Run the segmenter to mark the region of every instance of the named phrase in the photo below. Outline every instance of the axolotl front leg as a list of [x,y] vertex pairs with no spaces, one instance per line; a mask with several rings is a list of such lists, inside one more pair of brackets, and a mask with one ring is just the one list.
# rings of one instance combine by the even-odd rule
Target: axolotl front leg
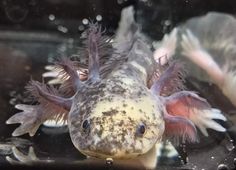
[[[23,134],[29,133],[30,136],[34,136],[39,126],[47,120],[54,119],[58,120],[63,119],[65,122],[71,107],[73,98],[66,98],[60,97],[57,90],[42,83],[32,80],[26,88],[31,94],[39,103],[38,105],[34,105],[18,104],[14,107],[23,111],[16,114],[9,118],[6,122],[8,124],[13,124],[18,123],[22,124],[12,133],[12,136],[19,136]],[[80,84],[80,80],[76,70],[72,69],[71,63],[67,59],[63,59],[59,64],[65,71],[69,76],[70,74],[70,79],[72,87],[76,90],[76,89]]]
[[[215,119],[226,121],[226,119],[223,115],[220,110],[211,107],[209,103],[204,99],[197,95],[195,92],[182,90],[184,91],[179,91],[165,97],[162,97],[163,103],[165,107],[164,113],[165,123],[165,135],[168,137],[175,138],[179,136],[188,141],[193,142],[197,141],[196,131],[195,130],[194,125],[198,127],[205,136],[208,136],[207,130],[205,129],[210,128],[220,132],[224,132],[227,130],[214,120]],[[176,84],[174,80],[178,80],[178,73],[181,67],[177,67],[178,63],[171,64],[169,67],[152,86],[151,89],[155,94],[161,94],[167,89],[172,89]]]

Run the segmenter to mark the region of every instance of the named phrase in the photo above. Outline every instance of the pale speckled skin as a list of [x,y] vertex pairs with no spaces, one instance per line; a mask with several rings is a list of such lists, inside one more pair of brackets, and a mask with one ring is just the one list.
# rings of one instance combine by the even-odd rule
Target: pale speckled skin
[[[155,63],[152,58],[152,54],[146,44],[140,40],[136,40],[129,55],[127,63],[118,67],[111,72],[108,77],[96,83],[92,83],[78,91],[73,101],[72,107],[69,114],[68,123],[71,137],[74,145],[84,154],[92,157],[103,158],[109,157],[122,159],[133,158],[146,153],[155,146],[155,143],[159,142],[164,131],[164,123],[162,110],[163,108],[162,103],[159,98],[151,93],[146,84],[148,77],[155,68]],[[88,131],[82,128],[82,122],[87,119],[90,123]],[[141,124],[145,125],[146,130],[143,135],[138,133],[138,129]]]

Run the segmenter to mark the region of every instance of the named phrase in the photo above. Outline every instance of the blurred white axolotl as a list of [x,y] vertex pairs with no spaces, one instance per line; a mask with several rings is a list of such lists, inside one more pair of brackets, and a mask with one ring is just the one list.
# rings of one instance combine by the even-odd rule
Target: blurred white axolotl
[[[232,16],[227,14],[211,12],[204,16],[192,18],[173,30],[170,34],[166,34],[163,39],[159,44],[159,46],[154,53],[154,58],[163,65],[175,54],[179,57],[184,56],[192,62],[198,66],[198,68],[195,66],[188,62],[189,67],[189,72],[191,75],[196,77],[200,80],[211,81],[217,85],[222,91],[225,96],[236,106],[236,95],[235,91],[236,83],[236,64],[235,60],[236,54],[236,19]],[[182,57],[181,60],[185,59]]]
[[[58,69],[60,73],[61,84],[58,88],[32,80],[28,84],[27,89],[39,104],[34,105],[18,104],[15,107],[21,111],[9,118],[6,122],[8,124],[20,123],[21,124],[11,135],[18,136],[28,133],[30,136],[34,136],[39,126],[47,120],[63,120],[67,122],[71,139],[75,147],[82,153],[91,158],[121,160],[136,160],[143,164],[146,168],[153,169],[156,165],[156,145],[162,141],[167,139],[177,141],[194,142],[198,141],[196,126],[207,136],[206,128],[210,128],[223,133],[226,129],[212,119],[227,120],[218,109],[211,108],[207,101],[199,96],[195,92],[182,90],[178,87],[182,87],[181,64],[177,62],[172,62],[166,70],[159,76],[156,75],[161,66],[154,60],[152,52],[137,31],[129,41],[118,42],[114,45],[110,38],[106,36],[99,25],[91,23],[83,35],[83,42],[84,46],[80,51],[78,60],[73,60],[69,58],[63,58],[55,63],[55,69]],[[85,63],[81,63],[81,58],[85,58]]]

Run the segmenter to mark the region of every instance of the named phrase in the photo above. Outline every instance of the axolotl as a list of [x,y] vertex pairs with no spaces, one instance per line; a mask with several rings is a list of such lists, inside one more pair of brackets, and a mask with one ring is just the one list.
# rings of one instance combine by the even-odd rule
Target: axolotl
[[[174,56],[178,56],[181,61],[185,60],[186,64],[188,62],[189,75],[193,76],[202,81],[211,82],[218,86],[222,92],[231,102],[236,107],[236,93],[233,91],[236,85],[235,60],[235,38],[236,21],[234,16],[227,14],[215,12],[210,12],[205,15],[191,18],[177,27],[172,30],[170,34],[165,34],[161,42],[155,43],[158,47],[154,53],[154,57],[157,61],[160,60],[162,65],[169,60],[166,60]],[[168,57],[160,57],[164,55]],[[213,27],[219,29],[212,29]]]
[[39,126],[47,120],[53,119],[58,120],[62,119],[67,122],[71,139],[74,145],[80,152],[89,157],[102,159],[111,158],[115,160],[138,160],[147,168],[155,168],[157,160],[156,153],[156,145],[163,140],[168,139],[178,141],[197,142],[198,138],[196,126],[205,132],[207,128],[211,128],[217,131],[224,132],[226,129],[212,119],[218,119],[225,120],[225,118],[219,110],[211,107],[206,100],[202,98],[194,92],[180,89],[183,81],[181,74],[182,66],[177,62],[173,62],[160,74],[159,64],[154,59],[153,54],[146,41],[140,38],[138,30],[130,41],[120,43],[112,42],[110,38],[106,36],[100,25],[96,24],[91,24],[83,35],[83,47],[79,54],[81,58],[86,58],[85,63],[81,62],[80,58],[77,60],[70,58],[63,58],[55,62],[55,68],[58,68],[63,82],[58,88],[32,80],[26,88],[38,103],[37,105],[18,104],[14,107],[22,111],[9,118],[6,122],[8,124],[20,123],[21,125],[11,134],[14,136],[19,136],[28,132],[30,136],[34,136]]

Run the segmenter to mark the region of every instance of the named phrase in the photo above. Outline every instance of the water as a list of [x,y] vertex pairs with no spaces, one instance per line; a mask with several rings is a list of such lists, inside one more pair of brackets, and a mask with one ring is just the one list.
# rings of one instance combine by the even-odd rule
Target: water
[[[83,31],[89,18],[94,18],[100,22],[104,22],[109,34],[114,32],[119,16],[120,9],[134,1],[112,1],[109,7],[98,3],[86,4],[90,12],[86,13],[86,16],[72,11],[77,9],[71,9],[72,12],[62,10],[63,4],[56,1],[52,4],[47,1],[43,1],[41,5],[38,1],[29,1],[29,8],[12,1],[4,0],[5,14],[4,22],[1,23],[0,36],[0,61],[1,65],[0,70],[0,111],[1,115],[0,120],[0,166],[9,167],[13,166],[6,159],[7,156],[15,160],[13,153],[12,147],[16,146],[19,151],[27,155],[31,145],[34,149],[36,156],[42,160],[55,160],[57,163],[46,164],[41,162],[38,163],[45,168],[58,167],[69,167],[75,169],[126,169],[130,168],[135,169],[143,169],[142,165],[128,164],[122,165],[110,159],[100,161],[98,160],[90,161],[85,159],[86,157],[77,151],[73,145],[70,138],[66,127],[56,128],[50,128],[43,126],[38,130],[36,135],[31,139],[28,135],[24,135],[19,138],[12,138],[11,133],[19,125],[5,125],[5,121],[17,111],[13,108],[15,103],[28,102],[23,92],[25,84],[32,78],[41,81],[42,79],[41,75],[45,72],[44,68],[55,56],[64,55],[68,56],[76,53],[76,48],[79,44],[78,39],[80,31]],[[207,99],[211,105],[220,109],[227,115],[229,122],[221,122],[228,129],[227,133],[220,133],[210,130],[208,139],[200,134],[200,143],[192,144],[185,144],[178,147],[174,150],[173,148],[169,149],[167,145],[160,150],[158,168],[160,170],[186,169],[207,170],[215,169],[222,170],[235,168],[236,150],[234,146],[236,143],[235,108],[226,97],[224,97],[217,86],[197,79],[193,77],[187,77],[186,86],[190,89],[199,92],[199,94]],[[171,1],[161,2],[155,2],[147,0],[136,3],[138,10],[137,15],[140,24],[143,25],[143,30],[155,39],[162,37],[163,33],[167,32],[177,23],[193,16],[193,13],[199,11],[203,13],[212,9],[217,10],[217,4],[211,8],[210,6],[203,10],[192,8],[193,4],[189,1],[182,2],[179,4],[185,4],[186,9],[192,9],[188,17],[179,12],[178,3],[175,8]],[[233,12],[226,2],[224,6],[218,5],[218,10],[224,11]],[[80,4],[72,0],[71,4],[64,3],[69,7],[74,6],[82,8]],[[149,10],[156,8],[156,13],[151,14]],[[119,11],[112,11],[111,7],[116,8],[118,5]],[[36,16],[42,16],[43,25],[39,20]],[[161,25],[153,25],[154,20]],[[41,11],[43,7],[47,9],[46,12]],[[173,11],[179,14],[174,16]],[[72,19],[68,19],[69,13]],[[196,4],[201,7],[201,3]],[[77,14],[81,18],[76,18]]]

